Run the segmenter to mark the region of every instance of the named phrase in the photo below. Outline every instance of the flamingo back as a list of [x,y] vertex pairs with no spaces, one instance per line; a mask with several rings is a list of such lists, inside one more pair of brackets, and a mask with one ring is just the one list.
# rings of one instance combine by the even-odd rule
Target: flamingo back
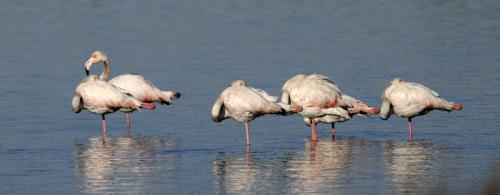
[[307,75],[300,74],[293,77],[286,82],[285,83],[281,91],[288,93],[291,104],[296,104],[305,107],[329,107],[333,103],[341,96],[341,92],[332,80],[325,76],[317,74]]
[[231,114],[248,116],[253,115],[258,116],[264,114],[281,112],[281,107],[276,104],[277,98],[270,95],[260,90],[254,88],[250,88],[242,86],[237,86],[235,87],[230,87],[223,91],[221,95],[225,107]]
[[124,89],[127,91],[136,99],[143,102],[149,102],[160,101],[161,91],[150,82],[140,75],[136,74],[123,74],[116,77],[109,81],[109,83],[116,86]]
[[438,93],[418,83],[410,82],[406,82],[401,79],[396,78],[392,81],[386,88],[382,96],[382,101],[389,101],[394,111],[398,116],[403,117],[411,117],[425,114],[426,113],[433,109],[438,109],[450,111],[453,104],[441,98],[440,98]]

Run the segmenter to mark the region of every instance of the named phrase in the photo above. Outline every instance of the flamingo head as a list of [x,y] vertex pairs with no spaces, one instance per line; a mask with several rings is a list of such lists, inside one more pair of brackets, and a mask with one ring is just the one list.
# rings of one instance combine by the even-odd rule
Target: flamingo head
[[230,86],[233,87],[239,86],[243,86],[243,87],[247,86],[246,82],[243,80],[236,80],[232,82]]
[[405,82],[402,78],[398,77],[394,78],[390,83],[391,84],[396,84]]
[[90,72],[90,68],[95,64],[102,62],[107,63],[109,63],[109,60],[107,56],[103,52],[99,51],[94,51],[86,62],[85,61],[84,68],[87,76],[88,76]]
[[356,100],[356,101],[352,103],[352,107],[348,109],[349,113],[353,114],[366,115],[378,114],[380,111],[378,108],[369,106],[363,102],[358,100]]

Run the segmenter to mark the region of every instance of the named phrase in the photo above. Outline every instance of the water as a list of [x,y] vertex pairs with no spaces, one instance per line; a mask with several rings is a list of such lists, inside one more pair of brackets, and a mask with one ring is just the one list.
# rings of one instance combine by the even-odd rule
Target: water
[[[496,124],[500,116],[500,92],[497,87],[500,76],[500,4],[496,1],[454,1],[440,0],[410,1],[383,0],[373,1],[230,1],[226,0],[200,1],[27,1],[20,0],[0,3],[0,130],[0,194],[65,194],[78,193],[101,194],[111,193],[130,194],[223,194],[244,193],[267,194],[359,194],[448,193],[459,194],[484,193],[500,165],[500,134]],[[373,105],[379,105],[379,94],[388,81],[396,76],[423,83],[439,92],[443,97],[465,104],[462,112],[435,112],[415,119],[415,141],[407,143],[406,120],[395,117],[383,122],[375,117],[360,118],[336,125],[338,138],[332,143],[327,125],[320,125],[320,141],[315,144],[308,141],[309,130],[298,116],[268,116],[259,118],[251,123],[252,146],[246,153],[243,125],[230,120],[217,124],[211,122],[209,112],[216,95],[234,79],[246,79],[250,85],[279,96],[282,83],[296,73],[321,73],[332,77],[344,92]],[[100,145],[100,117],[86,112],[75,114],[71,112],[70,103],[75,87],[84,76],[83,63],[91,52],[97,49],[105,51],[111,59],[112,76],[128,72],[139,72],[161,88],[182,91],[182,98],[173,105],[133,114],[133,137],[126,138],[124,114],[116,113],[108,116],[109,145]]]

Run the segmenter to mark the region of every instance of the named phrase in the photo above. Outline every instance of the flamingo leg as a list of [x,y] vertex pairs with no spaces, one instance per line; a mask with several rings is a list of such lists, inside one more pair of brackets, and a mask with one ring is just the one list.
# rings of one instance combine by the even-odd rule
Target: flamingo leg
[[412,118],[408,118],[408,123],[409,135],[409,139],[411,142],[412,138],[413,127],[412,122]]
[[102,134],[103,144],[107,143],[106,142],[107,136],[106,137],[107,133],[106,126],[105,116],[106,115],[102,114]]
[[127,112],[124,114],[126,115],[126,119],[128,130],[128,136],[130,139],[131,135],[131,125],[130,114],[131,113]]
[[318,142],[316,141],[311,141],[310,144],[310,159],[311,161],[315,161],[317,156],[317,146]]
[[332,139],[336,138],[335,137],[335,123],[333,123],[331,124],[332,130]]
[[310,119],[311,123],[311,139],[312,141],[316,141],[318,140],[317,129],[315,121],[312,119]]
[[250,131],[249,123],[247,122],[245,122],[245,126],[246,140],[246,145],[250,145],[250,138],[249,129]]

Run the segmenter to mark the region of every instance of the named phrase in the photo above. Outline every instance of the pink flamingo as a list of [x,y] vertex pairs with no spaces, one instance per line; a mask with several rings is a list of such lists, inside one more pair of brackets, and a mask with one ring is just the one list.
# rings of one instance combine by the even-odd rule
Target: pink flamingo
[[155,108],[154,104],[144,103],[139,101],[128,94],[125,91],[99,79],[96,75],[90,75],[77,86],[75,90],[75,95],[72,100],[72,108],[73,112],[78,113],[84,109],[96,114],[100,114],[102,117],[102,129],[103,143],[106,143],[106,133],[107,135],[106,127],[105,114],[112,113],[120,109],[121,111],[128,112],[142,108],[147,109],[153,109]]
[[404,118],[408,118],[409,139],[411,142],[413,129],[412,120],[413,117],[423,115],[433,110],[451,111],[454,110],[458,111],[462,109],[462,105],[457,103],[450,102],[440,97],[438,93],[418,83],[412,82],[407,82],[400,78],[395,78],[386,86],[381,96],[382,106],[381,104],[380,118],[384,120],[388,119],[392,113]]
[[278,98],[270,95],[264,91],[256,88],[248,87],[245,81],[241,80],[234,80],[230,86],[223,90],[213,105],[211,114],[213,122],[220,122],[228,118],[232,118],[237,121],[245,123],[246,140],[246,144],[250,145],[249,122],[260,116],[267,114],[285,114],[299,112],[303,109],[299,106],[295,105],[287,105],[277,102]]
[[332,123],[332,137],[334,137],[335,130],[334,123],[344,121],[350,119],[352,115],[364,113],[368,114],[379,113],[377,108],[370,107],[358,100],[346,95],[343,95],[341,91],[331,79],[323,75],[315,74],[308,75],[304,74],[298,74],[286,81],[282,88],[282,102],[286,104],[296,104],[303,107],[303,111],[298,113],[303,116],[306,124],[311,126],[311,140],[316,141],[318,140],[317,129],[316,124],[319,122]]
[[[282,88],[282,96],[281,101],[286,104],[294,104],[299,105],[304,109],[299,114],[310,121],[311,125],[311,140],[315,141],[318,140],[316,124],[314,118],[324,116],[329,114],[334,115],[344,114],[333,108],[337,107],[338,100],[341,96],[341,92],[334,82],[324,75],[314,74],[308,75],[302,74],[298,74],[286,81]],[[330,113],[324,112],[329,109]],[[342,117],[349,117],[345,115]]]
[[[162,104],[170,105],[174,99],[180,98],[180,93],[171,91],[162,91],[158,88],[154,86],[151,82],[147,80],[142,76],[138,74],[132,73],[127,74],[123,74],[115,77],[108,82],[117,87],[124,89],[136,99],[142,102],[149,103],[158,102]],[[101,51],[94,51],[91,55],[89,59],[85,63],[85,70],[87,75],[88,75],[92,66],[101,62],[103,62],[104,66],[103,70],[99,76],[100,80],[107,81],[109,78],[110,68],[110,64],[109,59],[107,55]],[[125,112],[128,130],[129,137],[131,128],[130,121],[130,114],[133,111]]]

